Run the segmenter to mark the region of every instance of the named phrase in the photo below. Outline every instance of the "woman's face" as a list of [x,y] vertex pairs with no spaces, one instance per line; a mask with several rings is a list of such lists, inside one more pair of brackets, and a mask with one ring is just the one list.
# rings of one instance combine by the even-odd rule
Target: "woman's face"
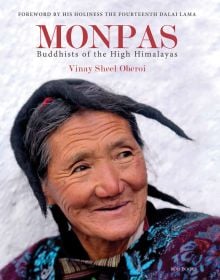
[[117,241],[127,239],[135,232],[145,216],[147,192],[147,176],[145,162],[142,151],[132,134],[129,124],[126,120],[114,114],[106,112],[85,110],[75,114],[53,133],[48,140],[51,159],[48,168],[48,175],[43,185],[48,204],[57,204],[61,209],[71,224],[79,239],[84,238],[93,238],[111,241]]

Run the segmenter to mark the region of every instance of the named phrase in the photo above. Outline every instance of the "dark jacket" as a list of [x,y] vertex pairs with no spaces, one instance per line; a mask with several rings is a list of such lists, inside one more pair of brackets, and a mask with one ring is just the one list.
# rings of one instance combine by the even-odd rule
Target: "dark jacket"
[[[156,210],[152,204],[149,202],[147,208],[149,227],[137,241],[129,247],[127,251],[121,256],[119,264],[115,267],[103,267],[90,263],[86,264],[79,261],[76,265],[76,259],[82,258],[87,259],[86,254],[76,237],[71,233],[72,240],[63,240],[62,236],[46,238],[35,244],[20,255],[0,271],[0,279],[8,280],[13,279],[45,279],[50,280],[55,279],[116,279],[120,280],[127,279],[159,279],[163,280],[168,279],[220,279],[220,218],[212,217],[201,213],[187,212],[171,209],[164,209]],[[65,278],[59,260],[64,258],[71,262],[79,267],[79,271],[72,272],[65,274]],[[69,242],[70,247],[65,246]]]

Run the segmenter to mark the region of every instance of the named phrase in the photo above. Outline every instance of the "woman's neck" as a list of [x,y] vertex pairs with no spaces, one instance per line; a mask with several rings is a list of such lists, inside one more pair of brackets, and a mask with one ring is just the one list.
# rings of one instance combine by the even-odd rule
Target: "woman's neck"
[[126,251],[129,240],[129,238],[127,238],[123,240],[114,241],[110,241],[102,240],[90,237],[78,236],[80,242],[85,250],[89,256],[91,260],[95,260],[109,258],[119,254],[121,254],[125,251]]
[[79,234],[78,235],[76,230],[75,232],[81,244],[87,253],[91,260],[95,261],[96,260],[100,259],[104,259],[112,257],[116,255],[121,254],[126,251],[129,246],[138,239],[139,239],[142,234],[143,234],[144,228],[144,220],[139,226],[135,233],[130,237],[126,238],[122,240],[113,241],[101,240],[97,238],[89,237],[85,235]]

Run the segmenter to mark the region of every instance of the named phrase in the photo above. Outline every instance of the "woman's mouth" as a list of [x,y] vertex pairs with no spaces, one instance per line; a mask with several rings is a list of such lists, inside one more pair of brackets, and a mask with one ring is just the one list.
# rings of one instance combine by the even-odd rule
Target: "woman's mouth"
[[96,209],[95,211],[114,211],[124,207],[129,203],[129,201],[125,201],[125,202],[118,203],[116,204],[112,204],[106,205],[102,207]]

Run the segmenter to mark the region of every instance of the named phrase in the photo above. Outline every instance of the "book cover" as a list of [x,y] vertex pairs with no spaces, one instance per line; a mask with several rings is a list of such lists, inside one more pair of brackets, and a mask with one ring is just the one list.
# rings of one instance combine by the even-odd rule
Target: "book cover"
[[[157,108],[181,127],[194,141],[188,141],[180,138],[166,128],[150,120],[138,117],[142,135],[146,145],[145,150],[146,159],[148,163],[149,181],[162,191],[174,196],[192,210],[215,215],[220,214],[219,197],[220,130],[219,121],[220,116],[219,71],[219,6],[218,2],[200,1],[125,1],[97,2],[85,1],[75,2],[64,0],[57,2],[47,1],[33,2],[8,0],[2,4],[1,19],[1,107],[0,114],[1,176],[0,203],[1,253],[0,266],[4,265],[28,246],[41,238],[56,234],[57,230],[51,218],[44,218],[23,174],[16,163],[9,143],[10,131],[17,112],[35,89],[48,80],[64,78],[79,78],[94,82],[117,93],[128,95],[137,100]],[[161,207],[167,204],[154,200],[156,206]]]

